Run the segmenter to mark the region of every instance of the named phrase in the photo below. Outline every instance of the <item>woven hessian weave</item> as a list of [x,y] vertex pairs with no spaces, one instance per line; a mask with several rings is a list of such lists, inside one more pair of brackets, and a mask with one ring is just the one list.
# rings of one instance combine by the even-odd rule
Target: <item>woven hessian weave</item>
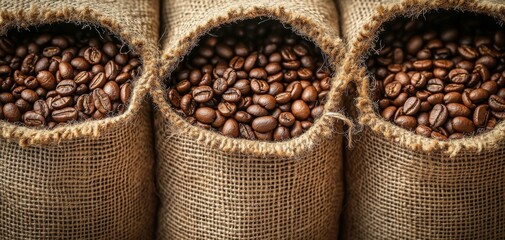
[[[157,81],[152,93],[157,109],[155,116],[157,163],[157,179],[160,204],[157,239],[337,239],[343,194],[342,159],[343,124],[329,113],[341,110],[341,95],[343,86],[338,77],[340,70],[336,70],[329,99],[325,106],[325,115],[300,137],[285,142],[265,142],[229,138],[191,125],[175,113],[165,101],[165,86]],[[254,1],[198,1],[175,0],[163,2],[162,25],[164,30],[161,81],[165,80],[185,55],[198,43],[198,39],[212,29],[226,23],[259,17],[263,19],[275,19],[291,25],[294,31],[312,41],[326,53],[332,66],[340,64],[343,48],[339,37],[337,12],[333,1],[290,0],[281,2],[264,0]]]
[[142,76],[133,82],[133,91],[127,111],[122,115],[101,120],[84,122],[49,130],[39,130],[0,121],[0,239],[151,239],[154,234],[156,203],[153,170],[154,159],[150,105],[146,98],[150,83],[157,77],[156,63],[159,20],[157,0],[112,1],[88,0],[42,1],[19,1],[1,0],[0,31],[4,35],[8,29],[17,28],[22,29],[32,26],[61,22],[69,22],[88,27],[104,27],[121,38],[139,54],[143,62]]
[[340,4],[343,20],[343,33],[350,45],[349,64],[352,68],[358,96],[355,103],[359,121],[363,126],[363,130],[354,137],[354,148],[346,153],[346,201],[344,205],[343,232],[344,239],[505,239],[505,143],[504,138],[505,124],[501,123],[493,130],[486,133],[460,140],[440,141],[423,137],[384,121],[376,114],[373,102],[369,96],[371,86],[363,62],[372,51],[383,23],[399,16],[417,17],[430,10],[444,9],[482,13],[493,16],[500,20],[505,20],[505,6],[492,1],[362,1],[342,0]]

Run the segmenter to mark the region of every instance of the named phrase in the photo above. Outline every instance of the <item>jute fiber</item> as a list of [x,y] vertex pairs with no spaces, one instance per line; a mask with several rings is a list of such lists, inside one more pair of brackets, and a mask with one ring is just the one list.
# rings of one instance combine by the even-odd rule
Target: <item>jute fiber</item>
[[[156,144],[158,164],[156,168],[160,204],[157,239],[333,239],[337,237],[343,194],[342,159],[342,121],[347,119],[339,113],[343,86],[337,76],[337,69],[323,117],[314,123],[313,127],[301,136],[285,142],[267,142],[228,138],[213,132],[201,129],[188,123],[171,109],[165,98],[166,86],[156,81],[152,94],[158,110],[155,114]],[[338,21],[334,2],[301,0],[275,1],[262,0],[254,1],[201,1],[173,0],[162,2],[164,31],[161,81],[165,80],[181,60],[198,43],[198,39],[214,28],[226,23],[258,17],[265,19],[274,19],[290,24],[295,32],[310,39],[329,56],[328,61],[333,64],[341,63],[342,45],[339,39]]]
[[492,1],[377,1],[360,1],[342,0],[340,4],[343,17],[343,28],[344,36],[350,43],[349,65],[353,72],[358,95],[355,103],[359,117],[359,123],[363,125],[363,130],[354,137],[354,148],[346,154],[346,167],[347,198],[344,211],[343,228],[345,239],[505,239],[505,143],[504,139],[505,123],[500,123],[493,131],[459,140],[440,141],[423,137],[384,121],[375,112],[374,103],[370,96],[371,89],[374,85],[367,74],[364,65],[364,60],[373,50],[382,24],[399,16],[422,17],[422,14],[435,9],[444,9],[482,13],[495,17],[499,21],[505,20],[505,5]]
[[76,31],[82,27],[88,28],[103,27],[121,38],[139,54],[143,62],[143,74],[133,82],[133,91],[127,111],[120,116],[59,127],[53,130],[38,130],[0,121],[0,239],[150,239],[154,235],[155,205],[153,168],[154,160],[151,119],[151,113],[146,96],[150,85],[157,76],[156,63],[159,20],[158,0],[112,1],[89,0],[55,1],[46,0],[34,1],[27,0],[19,1],[2,0],[0,14],[0,34],[4,34],[11,28],[19,29],[51,23],[68,22],[77,24]]

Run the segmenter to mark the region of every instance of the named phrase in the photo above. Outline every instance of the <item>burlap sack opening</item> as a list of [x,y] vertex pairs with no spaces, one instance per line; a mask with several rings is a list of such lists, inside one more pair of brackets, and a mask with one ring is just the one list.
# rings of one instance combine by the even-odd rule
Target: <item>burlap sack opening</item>
[[357,91],[356,107],[359,122],[364,130],[355,136],[355,148],[349,151],[346,158],[346,181],[347,185],[343,232],[345,239],[500,239],[505,237],[505,219],[500,213],[505,212],[505,202],[503,198],[505,194],[505,144],[504,139],[505,123],[500,123],[493,131],[459,140],[443,141],[423,137],[385,121],[376,113],[370,91],[373,86],[364,66],[364,61],[373,50],[382,24],[399,16],[418,17],[431,10],[442,9],[480,13],[492,16],[501,21],[505,19],[505,6],[494,1],[366,1],[353,1],[343,0],[340,4],[342,10],[344,35],[350,43],[349,66],[353,73]]
[[150,84],[157,75],[156,64],[156,43],[158,36],[158,1],[58,1],[7,1],[1,1],[0,22],[1,35],[13,28],[23,29],[28,27],[61,22],[74,23],[81,26],[88,26],[92,29],[99,26],[109,30],[140,54],[143,64],[142,76],[133,82],[134,88],[127,111],[123,115],[96,121],[88,121],[50,130],[39,130],[0,122],[0,231],[0,239],[148,239],[153,237],[156,206],[153,171],[154,158],[152,137],[151,114],[146,96]]
[[[143,63],[142,75],[133,82],[133,90],[129,105],[125,113],[118,116],[98,120],[88,121],[57,128],[49,131],[38,130],[8,123],[0,120],[0,133],[3,138],[18,141],[22,146],[52,142],[57,142],[65,140],[70,140],[81,137],[98,137],[105,130],[131,122],[133,117],[137,115],[141,108],[149,105],[145,99],[151,83],[157,74],[155,70],[157,54],[156,46],[159,26],[157,16],[156,0],[151,0],[151,3],[140,1],[139,8],[133,3],[125,4],[121,1],[111,1],[107,3],[83,1],[62,1],[56,3],[52,1],[39,1],[34,3],[30,1],[6,1],[1,2],[3,9],[0,13],[1,22],[0,34],[4,34],[10,29],[16,28],[21,30],[33,26],[62,22],[74,23],[83,27],[85,26],[90,28],[101,27],[116,35],[140,55]],[[101,12],[94,9],[104,9],[113,7],[117,4],[122,4],[124,8],[130,8],[130,14],[116,12],[112,14],[107,12]],[[117,16],[121,14],[126,14],[126,16]]]
[[[191,125],[173,111],[165,98],[166,87],[160,82],[156,82],[152,94],[158,109],[155,114],[156,146],[158,159],[157,180],[161,206],[159,211],[157,239],[333,239],[337,237],[343,188],[342,175],[342,123],[337,119],[346,117],[336,112],[340,110],[343,85],[336,76],[340,73],[337,69],[328,101],[325,106],[325,115],[300,137],[282,142],[264,142],[229,138]],[[293,31],[311,40],[329,56],[329,62],[336,65],[340,62],[343,48],[338,36],[338,21],[334,5],[329,1],[302,1],[296,0],[279,2],[261,1],[202,1],[166,1],[163,9],[167,36],[164,40],[164,54],[162,58],[161,81],[166,79],[185,55],[198,43],[198,39],[212,29],[226,23],[259,17],[267,19],[275,19],[293,26]]]

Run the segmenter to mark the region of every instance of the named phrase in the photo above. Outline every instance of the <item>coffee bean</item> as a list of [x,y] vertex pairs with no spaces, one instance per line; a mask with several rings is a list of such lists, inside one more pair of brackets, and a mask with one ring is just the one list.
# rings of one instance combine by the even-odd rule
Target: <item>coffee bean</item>
[[268,83],[267,82],[263,80],[253,79],[251,82],[251,89],[254,93],[259,94],[263,94],[268,93],[269,87]]
[[262,95],[259,95],[257,100],[256,103],[257,104],[262,107],[268,110],[271,110],[275,108],[276,102],[275,98],[273,96],[266,94]]
[[449,103],[461,103],[462,101],[462,97],[461,93],[457,92],[450,92],[443,96],[444,103],[448,104]]
[[77,87],[76,83],[72,80],[64,80],[60,82],[59,82],[56,87],[56,92],[61,96],[70,96],[74,94],[77,88]]
[[438,93],[443,91],[444,89],[444,85],[443,81],[437,78],[433,78],[429,80],[428,80],[426,88],[429,92],[434,93]]
[[53,120],[60,123],[65,122],[76,120],[77,120],[78,116],[78,114],[75,108],[71,107],[67,107],[65,108],[53,111],[51,116]]
[[396,118],[394,121],[398,126],[411,130],[415,129],[417,125],[417,119],[411,116],[407,116],[403,115]]
[[202,103],[210,101],[210,99],[212,99],[214,95],[214,92],[212,88],[208,86],[198,86],[193,90],[192,95],[194,100],[199,103]]
[[93,47],[88,47],[84,52],[84,58],[91,64],[99,64],[102,58],[102,53],[97,48]]
[[499,111],[497,112],[504,111],[505,111],[505,100],[502,98],[496,95],[491,95],[489,98],[488,103],[490,107],[493,111]]
[[200,122],[207,124],[211,124],[216,118],[216,112],[214,109],[207,107],[201,107],[203,108],[198,108],[195,113],[195,118]]
[[44,87],[47,90],[53,90],[56,86],[57,83],[52,73],[48,71],[42,71],[38,73],[36,78],[40,86]]
[[103,90],[109,97],[111,101],[116,101],[120,100],[120,90],[119,85],[115,82],[113,81],[109,81],[104,85]]
[[472,102],[481,102],[489,98],[489,93],[485,90],[481,88],[478,88],[473,90],[469,93],[469,97]]
[[294,116],[299,120],[303,120],[307,119],[310,115],[310,109],[306,103],[304,101],[300,100],[295,100],[292,105],[291,110]]
[[471,110],[464,105],[459,103],[450,103],[446,105],[450,117],[454,117],[459,116],[469,117],[472,113]]
[[466,133],[470,133],[475,131],[475,126],[471,120],[465,117],[459,116],[456,117],[452,119],[452,124],[454,129],[459,132]]
[[[129,83],[124,83],[120,88],[119,98],[123,104],[127,104],[129,101],[132,91],[133,88],[131,84]],[[178,101],[177,105],[181,104],[180,103],[180,96],[176,91],[174,92],[178,95],[176,96],[172,96],[171,98],[169,94],[169,99],[173,99],[171,101],[175,106],[174,102],[177,101]],[[175,99],[176,98],[178,99]]]
[[419,124],[415,130],[416,133],[423,136],[428,137],[430,137],[432,132],[431,128],[428,127],[424,125],[420,124],[420,126]]
[[259,117],[253,120],[251,125],[254,131],[262,133],[265,133],[274,130],[277,125],[277,120],[274,118],[270,116],[262,116],[264,117]]
[[21,92],[21,98],[30,103],[33,103],[39,99],[38,94],[34,91],[30,89],[26,89]]
[[403,107],[404,114],[408,115],[412,115],[410,116],[417,114],[421,106],[421,100],[416,97],[411,97],[407,99],[404,104]]
[[21,113],[17,106],[13,103],[8,103],[4,105],[3,106],[3,114],[7,121],[12,122],[17,122],[21,120]]
[[452,70],[451,70],[448,75],[452,82],[462,84],[467,82],[470,80],[470,76],[466,70],[465,69],[457,68]]
[[49,117],[50,111],[49,107],[44,100],[38,100],[34,103],[33,107],[33,111],[41,115],[45,118]]
[[446,106],[441,104],[438,104],[434,106],[430,113],[429,120],[430,126],[433,128],[439,127],[441,126],[447,121],[448,117],[449,114]]
[[108,95],[102,89],[98,88],[93,91],[93,96],[94,104],[97,110],[104,114],[106,114],[112,111],[112,104],[110,99]]
[[254,132],[251,126],[246,124],[239,124],[239,128],[240,136],[246,139],[252,140],[256,140],[256,137]]
[[27,111],[23,116],[23,121],[25,125],[30,126],[40,126],[45,125],[45,118],[41,115],[40,114],[33,111]]
[[239,102],[239,101],[241,98],[241,94],[240,90],[239,90],[235,88],[229,88],[228,90],[224,92],[222,96],[223,100],[224,100],[228,102],[235,102],[233,103]]
[[475,126],[480,127],[485,127],[489,117],[489,105],[486,105],[484,104],[479,106],[474,110],[473,117],[473,122]]

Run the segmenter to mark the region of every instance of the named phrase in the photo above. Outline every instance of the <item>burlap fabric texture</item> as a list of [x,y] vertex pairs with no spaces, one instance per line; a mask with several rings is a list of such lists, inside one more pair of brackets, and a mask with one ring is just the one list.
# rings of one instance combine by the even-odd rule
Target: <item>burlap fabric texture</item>
[[398,16],[421,17],[423,13],[435,9],[448,9],[488,14],[500,20],[505,20],[505,7],[497,1],[401,1],[341,0],[340,4],[343,21],[343,33],[350,46],[349,65],[355,73],[354,77],[358,95],[355,103],[363,129],[354,139],[354,148],[346,154],[346,202],[344,206],[343,230],[345,239],[505,239],[505,143],[504,138],[505,124],[501,123],[492,131],[473,137],[460,140],[440,141],[422,137],[382,120],[375,111],[370,97],[370,90],[373,85],[369,81],[363,62],[371,52],[383,23]]
[[150,84],[156,76],[156,47],[159,23],[158,0],[112,1],[89,0],[41,1],[20,1],[1,0],[0,5],[0,30],[3,35],[9,29],[60,22],[70,22],[93,28],[97,26],[104,27],[120,37],[142,56],[143,64],[143,75],[133,83],[134,89],[127,111],[122,115],[97,121],[84,122],[51,130],[36,130],[0,121],[0,239],[151,239],[154,231],[155,206],[153,167],[154,161],[151,119],[149,104],[145,97]]
[[[160,203],[157,235],[159,239],[336,239],[343,195],[342,162],[342,121],[338,120],[342,115],[334,112],[340,110],[340,99],[342,84],[337,77],[333,77],[333,88],[325,108],[325,114],[310,130],[299,137],[285,142],[264,142],[229,138],[191,125],[173,111],[165,99],[166,85],[156,82],[152,95],[158,109],[155,113],[156,143],[158,164],[156,168]],[[172,0],[163,2],[162,22],[164,31],[161,80],[166,79],[181,60],[198,43],[198,39],[212,29],[226,23],[258,17],[265,19],[276,19],[293,26],[293,30],[313,41],[326,53],[333,64],[341,62],[342,46],[338,36],[338,20],[334,3],[330,1],[290,0],[281,2],[265,0],[251,1],[242,0],[238,1],[202,1]]]

